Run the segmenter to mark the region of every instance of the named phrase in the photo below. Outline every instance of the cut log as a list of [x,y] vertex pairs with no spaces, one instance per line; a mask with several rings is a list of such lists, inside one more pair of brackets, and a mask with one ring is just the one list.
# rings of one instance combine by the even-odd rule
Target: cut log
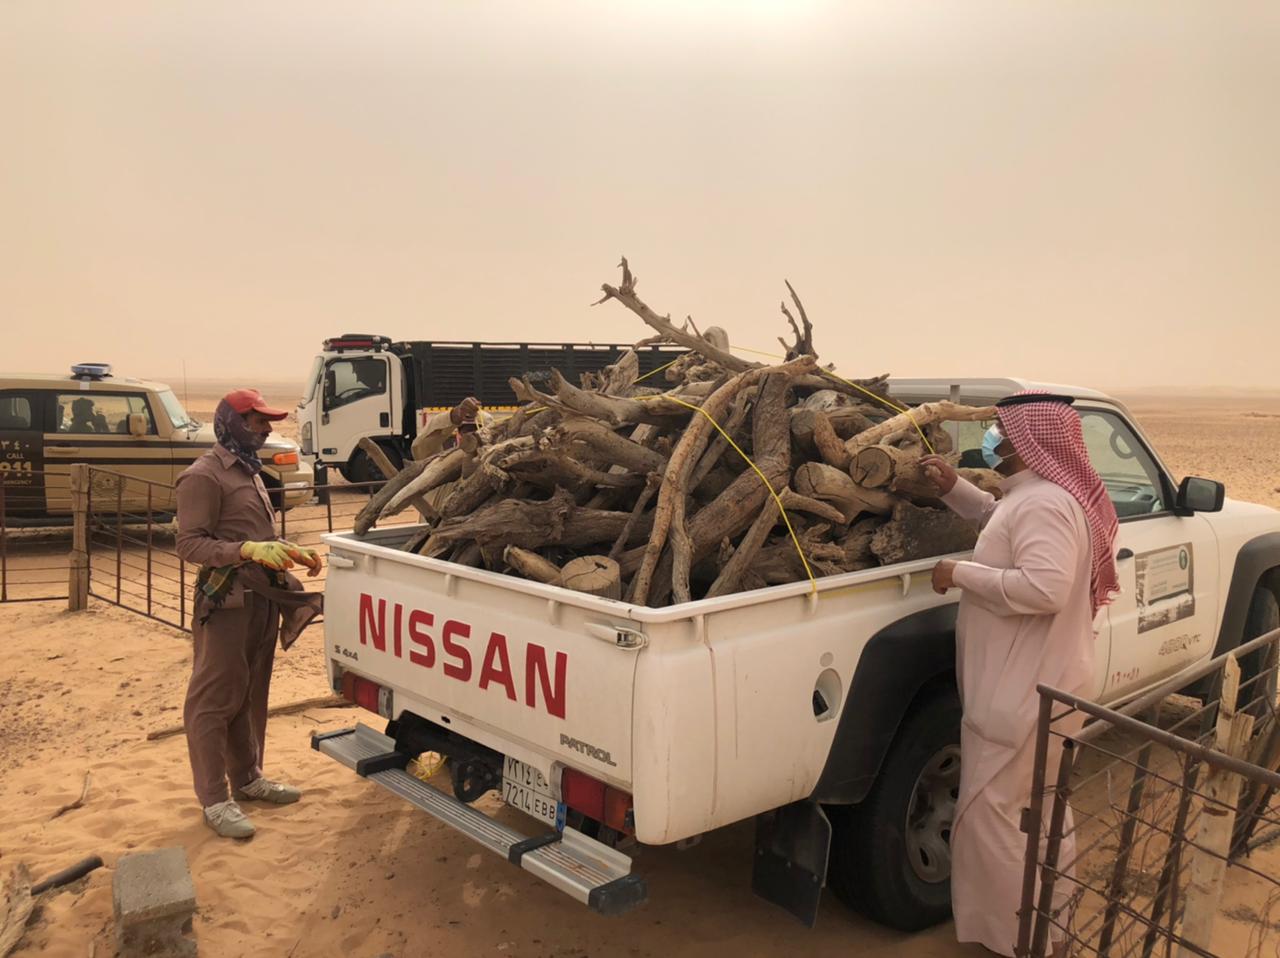
[[720,424],[723,432],[716,435],[694,470],[689,482],[690,490],[697,490],[709,474],[716,468],[724,454],[730,447],[730,437],[734,442],[741,443],[744,423],[758,393],[759,386],[749,386],[742,389],[735,398],[731,409],[725,421]]
[[618,465],[630,472],[644,474],[663,470],[667,459],[638,442],[618,434],[599,421],[581,417],[573,417],[566,420],[553,431],[565,437],[576,452],[583,452],[593,458]]
[[918,464],[920,456],[914,452],[880,444],[859,448],[852,457],[850,472],[853,480],[858,484],[871,489],[886,487],[911,464]]
[[526,578],[548,584],[558,583],[561,577],[561,568],[535,552],[515,546],[507,546],[503,554],[504,561]]
[[723,566],[720,573],[708,590],[707,597],[713,597],[734,592],[754,562],[767,537],[779,519],[777,504],[771,498],[765,504],[729,559]]
[[814,412],[812,435],[813,442],[819,454],[824,462],[841,470],[848,470],[851,457],[849,452],[837,434],[828,416],[822,412]]
[[950,421],[983,421],[995,418],[996,411],[994,407],[972,407],[944,401],[921,404],[855,435],[847,444],[851,453],[855,455],[863,447],[876,444],[896,434],[916,430],[937,422]]
[[561,576],[561,583],[564,587],[596,596],[612,599],[619,599],[621,595],[621,574],[617,562],[605,556],[592,555],[575,558],[565,564]]
[[848,521],[842,512],[834,506],[820,500],[802,495],[790,488],[786,488],[779,494],[783,507],[789,512],[801,512],[816,516],[837,525],[842,524]]
[[661,478],[657,472],[648,474],[645,486],[638,498],[622,530],[615,541],[608,555],[610,559],[616,560],[630,540],[632,533],[660,484]]
[[422,495],[443,484],[455,481],[461,476],[463,464],[469,457],[464,449],[454,448],[426,461],[426,465],[416,477],[412,479],[390,498],[379,516],[394,516],[404,509],[412,498]]
[[490,498],[499,484],[494,471],[478,467],[470,476],[456,483],[452,488],[442,491],[449,493],[440,501],[438,515],[442,518],[449,518],[469,514]]
[[830,503],[842,513],[845,522],[851,521],[859,515],[866,513],[878,515],[888,514],[893,508],[894,498],[881,490],[867,489],[860,486],[846,473],[833,466],[822,463],[809,462],[802,465],[796,471],[793,483],[794,488],[802,495]]
[[[612,542],[626,525],[629,513],[589,509],[576,506],[570,492],[560,489],[548,500],[522,500],[500,499],[490,502],[470,515],[441,521],[424,547],[424,551],[433,553],[439,548],[470,538],[480,544],[490,565],[499,563],[506,545],[515,545],[528,549],[536,549],[551,545],[577,547]],[[634,526],[633,539],[642,539],[649,534],[649,524],[642,520]]]
[[605,368],[601,374],[601,381],[598,391],[608,395],[622,397],[629,396],[640,374],[640,363],[637,351],[633,348],[627,350],[615,363]]
[[353,528],[357,535],[363,536],[372,528],[388,503],[423,472],[431,461],[432,460],[411,461],[393,478],[376,491],[358,513],[353,522]]
[[905,501],[898,501],[894,507],[892,519],[878,530],[871,539],[871,552],[885,565],[892,564],[971,550],[976,542],[976,531],[972,525],[950,511],[921,507]]
[[871,546],[874,535],[881,524],[877,518],[870,520],[861,520],[852,527],[848,533],[838,540],[838,544],[844,554],[843,562],[850,571],[877,565]]

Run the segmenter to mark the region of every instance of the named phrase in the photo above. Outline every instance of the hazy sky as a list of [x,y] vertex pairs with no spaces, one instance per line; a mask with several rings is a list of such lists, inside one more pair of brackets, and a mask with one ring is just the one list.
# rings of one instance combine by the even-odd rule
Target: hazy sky
[[790,278],[816,323],[818,351],[847,374],[1015,375],[1109,387],[1157,384],[1275,386],[1280,344],[1280,20],[1277,5],[1142,3],[809,3],[799,0],[684,2],[120,3],[5,0],[0,14],[0,369],[59,372],[74,360],[110,360],[122,373],[174,378],[184,359],[190,377],[301,380],[321,339],[348,329],[433,339],[634,341],[647,331],[617,303],[588,308],[626,253],[655,309],[728,328],[735,343],[768,350],[781,329],[777,305]]

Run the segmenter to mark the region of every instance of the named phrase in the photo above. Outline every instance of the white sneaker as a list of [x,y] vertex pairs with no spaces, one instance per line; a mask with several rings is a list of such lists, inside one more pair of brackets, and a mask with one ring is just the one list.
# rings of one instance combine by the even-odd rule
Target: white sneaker
[[301,791],[288,785],[260,777],[240,788],[234,790],[236,799],[260,800],[276,804],[288,804],[296,802],[301,798]]
[[252,837],[255,833],[255,829],[234,800],[227,800],[204,808],[204,819],[206,824],[222,837],[242,839]]

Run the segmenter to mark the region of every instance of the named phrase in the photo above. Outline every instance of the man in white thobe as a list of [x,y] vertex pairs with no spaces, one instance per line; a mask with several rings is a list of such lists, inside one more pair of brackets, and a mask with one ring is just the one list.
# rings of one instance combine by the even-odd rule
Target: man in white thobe
[[[1094,615],[1116,587],[1113,547],[1117,518],[1100,479],[1089,463],[1077,414],[1070,407],[1070,397],[1022,392],[998,404],[998,422],[989,461],[1005,475],[1000,500],[959,478],[946,460],[930,456],[925,463],[950,509],[981,527],[972,561],[943,560],[934,571],[935,590],[962,589],[957,625],[957,671],[964,714],[961,732],[961,780],[951,839],[953,912],[959,941],[980,943],[998,955],[1013,956],[1017,933],[1026,838],[1020,829],[1022,810],[1029,806],[1038,711],[1037,682],[1080,695],[1090,695],[1094,674]],[[1059,861],[1070,864],[1075,858],[1073,838],[1065,840]],[[1054,738],[1048,768],[1055,771],[1062,739]],[[1078,721],[1054,728],[1068,736],[1080,728]],[[1059,886],[1063,899],[1071,889]]]

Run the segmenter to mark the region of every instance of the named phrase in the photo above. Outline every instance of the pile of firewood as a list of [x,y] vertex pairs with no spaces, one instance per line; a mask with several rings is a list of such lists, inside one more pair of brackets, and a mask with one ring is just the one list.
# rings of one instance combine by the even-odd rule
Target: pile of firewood
[[[965,550],[974,545],[974,530],[943,507],[919,460],[930,449],[947,456],[953,446],[942,422],[992,419],[995,410],[939,402],[903,409],[888,395],[887,376],[850,382],[818,364],[807,313],[788,283],[795,312],[781,305],[794,337],[778,365],[751,363],[732,354],[721,330],[675,326],[636,297],[635,280],[624,259],[621,286],[604,285],[602,301],[620,301],[657,333],[636,347],[668,342],[689,350],[665,370],[642,380],[634,349],[612,366],[572,384],[559,374],[510,380],[522,407],[509,418],[462,437],[458,445],[429,459],[410,462],[377,492],[356,519],[355,531],[362,536],[380,519],[416,507],[425,522],[404,547],[428,555],[639,604],[657,606]],[[991,489],[999,477],[987,470],[961,470],[968,480]]]

